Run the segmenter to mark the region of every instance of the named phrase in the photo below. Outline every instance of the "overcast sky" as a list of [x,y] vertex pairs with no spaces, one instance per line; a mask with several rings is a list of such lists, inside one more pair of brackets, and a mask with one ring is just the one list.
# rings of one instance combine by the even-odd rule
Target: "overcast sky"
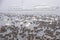
[[[26,9],[26,8],[33,8],[33,6],[36,6],[36,5],[47,5],[47,6],[60,6],[60,0],[0,0],[0,8],[4,8],[5,10],[6,8],[10,8],[10,7],[19,7],[19,8],[23,8]],[[23,4],[23,5],[22,5]],[[23,6],[23,7],[22,7]]]

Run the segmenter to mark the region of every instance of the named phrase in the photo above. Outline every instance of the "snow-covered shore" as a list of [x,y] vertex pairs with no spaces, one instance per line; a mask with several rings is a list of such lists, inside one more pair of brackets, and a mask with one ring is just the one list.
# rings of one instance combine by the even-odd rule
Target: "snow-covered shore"
[[8,14],[10,15],[6,14],[0,14],[0,40],[60,40],[59,36],[60,38],[60,16],[56,15],[12,15]]

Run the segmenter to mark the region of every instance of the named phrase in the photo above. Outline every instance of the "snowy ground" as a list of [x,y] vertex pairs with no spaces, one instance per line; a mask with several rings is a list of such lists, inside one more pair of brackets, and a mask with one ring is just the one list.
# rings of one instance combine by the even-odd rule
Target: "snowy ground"
[[50,16],[44,15],[10,15],[4,14],[0,14],[0,40],[60,40],[60,16],[54,15],[48,15]]

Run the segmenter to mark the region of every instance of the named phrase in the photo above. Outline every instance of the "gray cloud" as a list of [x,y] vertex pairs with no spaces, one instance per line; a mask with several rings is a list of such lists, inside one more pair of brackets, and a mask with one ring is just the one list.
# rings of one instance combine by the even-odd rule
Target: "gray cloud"
[[59,6],[60,6],[60,0],[33,0],[33,5],[43,5],[54,6],[52,5],[56,6],[54,5]]
[[28,8],[32,8],[34,6],[38,5],[42,5],[55,6],[60,6],[60,0],[3,0],[2,3],[1,7],[0,8],[4,8],[4,9],[12,7],[15,7],[26,8],[24,9]]

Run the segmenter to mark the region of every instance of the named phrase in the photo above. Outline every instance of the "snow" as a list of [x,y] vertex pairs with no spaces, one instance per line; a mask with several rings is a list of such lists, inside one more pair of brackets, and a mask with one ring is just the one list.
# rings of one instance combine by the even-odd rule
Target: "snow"
[[[38,36],[42,37],[44,35],[46,37],[52,39],[54,38],[48,35],[45,35],[46,33],[45,33],[46,30],[50,30],[51,32],[54,31],[56,28],[59,28],[59,26],[56,26],[55,29],[52,28],[53,26],[51,27],[49,26],[50,25],[54,22],[53,20],[59,20],[57,18],[54,19],[53,17],[50,17],[48,16],[46,20],[41,18],[41,17],[38,19],[37,16],[33,16],[31,17],[29,16],[30,18],[24,16],[22,16],[22,19],[20,19],[20,16],[18,17],[17,15],[12,17],[9,17],[7,16],[6,18],[5,17],[6,15],[3,16],[2,19],[0,19],[0,25],[4,26],[3,25],[5,25],[10,27],[14,27],[15,30],[15,26],[17,28],[18,27],[18,29],[16,29],[17,30],[19,31],[17,32],[19,34],[19,33],[26,34],[26,36],[24,38],[21,37],[22,35],[17,35],[17,37],[19,40],[27,40],[27,38],[29,35],[28,34],[36,34]],[[38,22],[41,22],[42,21],[46,23],[49,23],[49,25],[48,26],[40,26],[40,23],[36,24],[38,20]],[[6,32],[2,33],[4,36],[6,34],[12,33],[13,30],[7,29],[7,31]],[[55,32],[60,32],[60,29],[57,29],[55,32],[52,33],[56,36],[55,34],[56,34]],[[36,29],[33,28],[36,27]],[[46,18],[45,16],[44,18]],[[50,20],[48,20],[50,18]],[[8,21],[7,19],[9,19]],[[14,25],[14,26],[11,26]],[[16,40],[16,37],[15,40]],[[18,21],[16,22],[16,21]],[[12,22],[14,22],[12,23]],[[43,29],[41,30],[41,29]],[[29,31],[29,30],[31,30]],[[31,31],[33,31],[31,32]],[[12,36],[12,37],[14,37]],[[12,20],[11,20],[12,19]],[[14,24],[13,24],[14,23]],[[43,24],[42,24],[43,25]],[[12,28],[13,29],[13,28]],[[16,32],[16,31],[15,32]],[[23,32],[24,31],[24,32]],[[26,32],[25,32],[26,31]],[[22,33],[23,32],[23,33]]]

